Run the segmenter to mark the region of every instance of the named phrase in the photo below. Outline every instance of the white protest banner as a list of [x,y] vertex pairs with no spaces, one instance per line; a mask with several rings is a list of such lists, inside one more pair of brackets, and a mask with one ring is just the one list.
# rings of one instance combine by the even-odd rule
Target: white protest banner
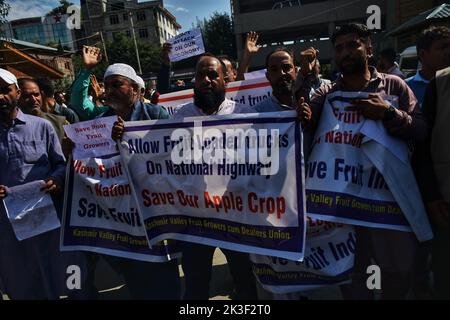
[[[399,198],[395,198],[391,189],[392,185],[388,185],[380,170],[367,155],[364,151],[365,146],[374,140],[366,135],[374,130],[385,130],[384,126],[371,126],[368,130],[366,123],[374,120],[367,120],[359,112],[346,110],[355,99],[368,97],[365,93],[339,91],[327,95],[316,134],[313,148],[306,169],[306,187],[308,215],[318,219],[372,227],[406,231],[412,230],[403,212]],[[408,156],[406,148],[399,148],[403,142],[386,134],[372,134],[378,140],[394,139],[397,143],[390,149],[394,149],[399,158],[387,165],[393,168],[397,165],[403,165]],[[391,153],[387,147],[382,147],[377,157],[381,159]]]
[[40,190],[45,184],[44,180],[39,180],[16,186],[7,189],[7,197],[4,198],[4,203],[7,215],[16,236],[19,241],[56,229],[60,227],[60,222],[50,195]]
[[247,73],[244,74],[244,76],[245,80],[258,79],[264,79],[266,76],[267,69],[261,69],[263,70],[258,70]]
[[146,236],[145,224],[132,195],[130,186],[119,155],[118,154],[100,158],[94,158],[72,161],[67,171],[66,186],[63,220],[63,226],[61,236],[61,250],[65,251],[76,250],[86,250],[121,257],[138,260],[154,262],[163,262],[178,256],[173,246],[167,246],[163,244],[156,244],[150,249]]
[[205,244],[238,251],[272,255],[299,261],[303,258],[305,232],[303,190],[302,133],[294,112],[246,114],[190,118],[181,120],[147,121],[125,123],[123,139],[119,149],[141,211],[150,213],[151,218],[147,224],[148,237],[151,244],[166,238]]
[[[270,84],[266,78],[260,78],[249,80],[232,82],[227,84],[226,91],[226,97],[241,104],[249,106],[254,106],[266,99],[270,98],[272,91]],[[193,102],[193,90],[191,89],[167,94],[160,95],[158,104],[166,108],[170,115],[174,114],[175,110],[182,105],[188,103]]]
[[250,258],[253,264],[253,270],[256,278],[266,290],[276,294],[282,294],[298,292],[334,285],[339,285],[350,281],[349,276],[352,270],[354,263],[355,247],[356,241],[353,226],[332,223],[308,218],[305,253],[304,261],[300,262],[269,256],[250,254]]
[[75,146],[73,150],[73,159],[77,160],[81,159],[85,159],[93,157],[99,157],[111,154],[116,152],[116,143],[111,137],[111,133],[114,122],[118,120],[116,116],[112,116],[110,117],[106,117],[98,118],[93,120],[76,123],[69,125],[65,125],[64,129],[68,137],[74,142]]
[[205,52],[201,29],[197,28],[185,32],[176,36],[177,37],[172,38],[167,41],[168,43],[172,44],[172,49],[169,55],[170,62],[174,62],[186,59],[195,56],[202,54]]

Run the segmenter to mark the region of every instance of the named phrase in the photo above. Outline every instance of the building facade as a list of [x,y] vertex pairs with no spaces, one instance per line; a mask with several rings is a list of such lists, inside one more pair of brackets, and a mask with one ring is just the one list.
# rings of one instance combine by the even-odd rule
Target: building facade
[[74,68],[71,56],[74,53],[70,51],[63,51],[50,47],[15,39],[0,39],[0,67],[5,68],[15,74],[17,78],[36,78],[45,77],[54,80],[58,80],[65,79],[69,84],[73,81],[75,76],[74,72]]
[[259,42],[262,47],[259,54],[255,56],[250,67],[254,69],[264,67],[266,55],[277,47],[282,46],[293,49],[297,57],[300,51],[312,46],[320,50],[319,57],[323,63],[332,63],[333,53],[330,37],[336,26],[351,22],[357,22],[366,24],[369,16],[367,10],[370,5],[377,5],[381,10],[381,30],[377,30],[373,37],[375,49],[379,50],[387,46],[393,46],[393,40],[385,37],[386,31],[396,27],[396,18],[395,1],[381,0],[297,0],[285,1],[263,0],[231,0],[231,5],[234,24],[238,56],[241,57],[247,32],[256,31],[260,34]]
[[131,38],[133,28],[137,40],[150,42],[161,46],[165,41],[177,35],[181,27],[177,22],[175,17],[166,9],[165,9],[161,0],[155,1],[138,2],[137,0],[81,0],[82,24],[82,28],[84,28],[84,36],[88,36],[97,32],[102,32],[103,36],[106,41],[114,41],[115,37],[118,33],[123,33]]
[[422,29],[432,25],[444,25],[449,26],[449,12],[450,4],[447,4],[445,8],[441,6],[449,2],[445,0],[398,0],[397,11],[397,25],[399,28],[395,29],[389,34],[393,36],[395,43],[395,47],[400,52],[406,48],[415,45]]
[[52,43],[57,44],[61,43],[62,46],[66,46],[72,50],[76,49],[75,31],[67,29],[66,22],[69,15],[65,14],[63,15],[49,16],[28,18],[13,20],[2,25],[1,28],[6,39],[16,39],[45,46]]

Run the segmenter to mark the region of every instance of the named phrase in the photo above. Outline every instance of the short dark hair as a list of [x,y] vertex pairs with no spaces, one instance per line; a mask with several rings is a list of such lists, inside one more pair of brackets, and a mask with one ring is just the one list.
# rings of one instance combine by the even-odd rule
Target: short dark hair
[[278,52],[284,52],[288,54],[292,59],[295,65],[294,55],[293,51],[287,48],[283,47],[279,47],[269,53],[266,57],[265,64],[267,70],[269,62],[269,61],[272,55]]
[[203,57],[209,57],[214,58],[218,60],[221,66],[224,78],[227,76],[227,70],[225,65],[221,59],[215,55],[211,53],[205,53],[201,55],[200,56],[197,61],[196,69],[199,62]]
[[417,51],[422,50],[428,50],[432,47],[433,43],[441,39],[448,38],[450,37],[450,28],[445,26],[433,26],[424,30],[419,37],[416,45]]
[[371,32],[365,25],[357,23],[348,23],[350,24],[345,24],[341,26],[336,27],[336,28],[331,37],[331,41],[333,45],[335,44],[337,37],[344,35],[355,33],[358,34],[359,38],[366,44],[370,43],[370,38]]
[[32,78],[21,78],[17,80],[19,81],[18,82],[19,88],[22,88],[27,82],[31,82],[37,85],[38,86],[39,86],[36,80]]
[[397,55],[396,51],[392,48],[385,48],[387,49],[383,49],[380,53],[380,57],[384,57],[388,61],[393,64],[396,60]]
[[36,81],[39,87],[41,92],[42,92],[48,97],[53,97],[55,92],[55,89],[52,83],[49,79],[45,78],[40,78]]
[[217,56],[218,59],[222,61],[223,60],[228,60],[231,64],[234,69],[237,69],[237,64],[236,60],[227,55],[221,55]]

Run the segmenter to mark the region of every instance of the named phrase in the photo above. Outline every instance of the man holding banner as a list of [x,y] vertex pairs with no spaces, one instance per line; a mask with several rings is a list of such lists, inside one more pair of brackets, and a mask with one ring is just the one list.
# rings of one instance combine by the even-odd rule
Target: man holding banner
[[[335,285],[348,282],[349,274],[353,265],[354,253],[349,250],[349,254],[344,257],[334,258],[331,244],[341,245],[346,241],[353,242],[353,227],[347,225],[325,222],[308,217],[308,223],[305,252],[305,258],[303,262],[288,260],[280,260],[274,257],[251,254],[255,274],[264,289],[270,293],[270,297],[276,300],[297,300],[302,298],[302,292],[326,286]],[[296,100],[293,89],[297,76],[297,70],[294,63],[294,56],[292,52],[284,48],[278,48],[268,54],[266,58],[266,77],[271,84],[272,94],[269,98],[256,105],[255,109],[259,112],[281,112],[285,113],[297,109],[298,102]],[[308,157],[313,136],[307,131],[303,136],[303,154],[305,161]],[[310,109],[297,110],[303,113],[304,118],[311,117]],[[266,292],[260,292],[260,298],[266,297]],[[299,103],[303,103],[305,99],[301,98]],[[316,252],[320,252],[320,256]],[[270,273],[269,277],[266,273]]]
[[[341,73],[340,79],[330,85],[323,86],[316,91],[310,100],[313,74],[301,75],[298,94],[307,102],[301,104],[301,117],[307,129],[315,133],[314,143],[306,170],[307,215],[319,219],[356,225],[356,244],[355,267],[352,285],[342,291],[346,299],[373,299],[373,293],[366,287],[367,273],[372,257],[381,269],[383,299],[404,299],[411,285],[410,274],[418,242],[432,239],[432,233],[409,162],[407,141],[424,139],[426,134],[426,122],[419,109],[417,99],[404,82],[395,77],[379,73],[373,68],[368,66],[368,59],[372,54],[370,32],[363,24],[348,24],[335,31],[332,37],[336,61]],[[312,64],[316,57],[316,50],[312,48],[302,53],[303,64]]]
[[[243,106],[225,98],[225,80],[226,68],[223,63],[218,58],[208,55],[203,55],[198,62],[196,68],[194,95],[194,103],[190,103],[182,106],[175,112],[174,119],[181,119],[185,117],[215,115],[239,113],[249,113],[254,110],[249,107]],[[184,299],[189,300],[193,299],[200,300],[207,300],[209,297],[209,283],[211,278],[212,262],[215,247],[186,242],[183,245],[183,250],[182,265],[186,280],[186,289]],[[234,282],[236,293],[235,299],[256,299],[256,290],[254,277],[251,269],[251,265],[247,254],[229,250],[221,249],[226,256]]]
[[[112,135],[114,140],[121,138],[116,133],[119,128],[123,128],[124,121],[136,121],[158,119],[165,119],[169,118],[168,113],[160,106],[142,102],[140,98],[140,88],[139,84],[140,80],[135,71],[131,66],[125,64],[117,63],[109,66],[105,72],[104,79],[106,95],[106,104],[111,107],[106,113],[101,116],[105,117],[117,115],[118,119],[113,128]],[[105,259],[120,272],[123,273],[133,299],[179,299],[180,289],[178,267],[176,260],[165,262],[145,262],[109,256]]]
[[[151,256],[150,252],[146,251],[147,256],[145,261],[120,257],[117,253],[117,249],[111,249],[110,253],[115,251],[114,255],[103,255],[104,259],[124,278],[132,299],[155,299],[178,300],[180,296],[180,285],[177,261]],[[142,102],[140,98],[140,80],[132,66],[121,63],[117,63],[109,66],[105,72],[104,79],[106,94],[106,103],[110,108],[101,117],[117,116],[118,120],[112,128],[112,139],[120,140],[125,121],[136,121],[158,119],[166,119],[170,116],[162,107]],[[116,169],[123,166],[115,162],[121,160],[115,158],[106,159],[86,159],[91,163],[100,162],[99,169],[115,172],[123,171]],[[123,196],[123,202],[131,202],[132,200]],[[123,238],[129,238],[133,235],[124,233]],[[104,252],[108,251],[96,248],[92,251]],[[113,170],[105,164],[114,163]],[[112,248],[115,243],[110,243]],[[70,200],[68,206],[72,205]],[[78,166],[82,162],[78,161]],[[107,179],[103,182],[107,184]],[[139,217],[139,226],[141,223]]]

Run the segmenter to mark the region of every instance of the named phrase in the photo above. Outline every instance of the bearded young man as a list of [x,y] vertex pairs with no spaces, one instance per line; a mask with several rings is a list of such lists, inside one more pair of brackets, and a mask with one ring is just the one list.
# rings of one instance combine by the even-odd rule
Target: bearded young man
[[[368,61],[372,54],[372,48],[369,31],[366,26],[358,24],[342,25],[330,38],[334,47],[335,59],[341,73],[339,78],[331,84],[320,87],[310,100],[313,75],[306,72],[302,75],[301,83],[298,93],[306,102],[301,104],[300,116],[307,130],[314,133],[320,125],[327,130],[339,131],[340,126],[346,126],[337,120],[336,111],[328,108],[337,108],[340,103],[349,103],[344,112],[357,113],[358,124],[368,120],[373,120],[378,132],[392,137],[403,146],[407,142],[425,139],[427,126],[424,116],[420,112],[418,101],[405,82],[396,76],[378,73],[376,69],[369,66]],[[402,181],[390,180],[397,192],[394,200],[390,185],[385,194],[397,204],[401,201],[409,210],[401,210],[402,223],[410,227],[410,232],[399,231],[387,217],[383,220],[373,223],[361,217],[368,213],[363,210],[337,208],[326,217],[335,221],[352,216],[356,232],[355,266],[352,277],[353,283],[342,291],[346,299],[373,299],[373,292],[366,287],[367,276],[366,270],[373,260],[381,268],[383,299],[404,299],[411,286],[411,273],[418,242],[432,239],[432,234],[411,169],[408,161],[405,163],[399,159],[388,161],[389,152],[399,152],[370,138],[362,141],[362,145],[345,145],[339,142],[317,143],[312,148],[310,159],[316,156],[315,161],[325,161],[333,155],[328,154],[320,159],[321,153],[314,154],[316,150],[326,150],[344,153],[348,161],[354,158],[365,163],[369,167],[374,168],[374,159],[383,164],[381,168],[391,175],[383,178],[396,176],[397,169],[404,168],[411,183],[407,185]],[[312,70],[311,62],[315,60],[317,52],[313,47],[301,53],[310,63],[304,70]],[[344,191],[354,190],[354,194],[360,192],[357,185],[340,181],[329,181],[336,186],[345,186]],[[365,152],[372,150],[365,147],[367,142],[372,142],[371,146],[383,151],[379,154],[370,153],[370,158]],[[326,123],[337,124],[334,130]],[[393,102],[387,103],[387,97],[391,97]],[[366,197],[373,199],[374,195],[368,196],[366,190]],[[368,187],[361,184],[360,189]],[[308,213],[313,209],[308,206]],[[378,192],[372,188],[372,193]],[[348,98],[352,95],[357,98]]]

